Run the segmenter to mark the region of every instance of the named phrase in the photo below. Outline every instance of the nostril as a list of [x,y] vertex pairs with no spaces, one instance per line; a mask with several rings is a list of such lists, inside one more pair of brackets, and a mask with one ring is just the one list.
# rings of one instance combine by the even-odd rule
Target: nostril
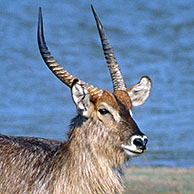
[[146,137],[143,142],[143,143],[145,147],[148,142],[148,139]]
[[135,138],[133,142],[135,146],[136,144],[137,147],[141,147],[145,145],[144,144],[145,139],[144,141],[140,138],[136,138],[136,140]]
[[148,141],[149,140],[145,137],[146,138],[137,137],[139,138],[135,138],[133,142],[134,145],[139,149],[146,150],[146,145]]

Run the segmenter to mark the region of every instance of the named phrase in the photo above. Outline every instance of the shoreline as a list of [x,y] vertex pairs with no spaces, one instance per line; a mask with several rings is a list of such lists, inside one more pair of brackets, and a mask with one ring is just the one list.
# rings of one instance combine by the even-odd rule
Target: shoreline
[[194,194],[194,167],[188,168],[180,168],[174,167],[176,168],[166,167],[146,167],[130,166],[124,169],[124,174],[125,174],[123,178],[124,182],[124,184],[126,187],[126,194],[155,194],[159,193],[168,194]]

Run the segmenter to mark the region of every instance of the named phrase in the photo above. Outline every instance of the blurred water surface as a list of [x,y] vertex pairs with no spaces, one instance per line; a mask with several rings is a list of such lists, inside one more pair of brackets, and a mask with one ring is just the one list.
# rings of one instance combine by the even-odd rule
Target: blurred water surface
[[94,20],[89,5],[93,3],[102,21],[121,68],[128,88],[138,81],[143,74],[151,77],[153,84],[151,95],[147,102],[141,107],[134,108],[134,117],[140,128],[149,138],[148,152],[140,157],[132,160],[132,165],[156,165],[182,167],[190,167],[194,166],[194,59],[194,1],[157,0],[149,1],[141,0],[137,1],[133,0],[95,2],[91,1],[69,1],[65,0],[51,1],[21,1],[1,0],[0,6],[0,132],[9,135],[37,136],[46,138],[62,140],[66,140],[70,121],[76,114],[76,110],[70,95],[70,90],[59,81],[45,66],[40,56],[37,46],[36,34],[37,24],[38,6],[42,7],[43,11],[45,31],[47,43],[54,56],[63,67],[84,81],[104,89],[112,90],[112,86],[102,51]]

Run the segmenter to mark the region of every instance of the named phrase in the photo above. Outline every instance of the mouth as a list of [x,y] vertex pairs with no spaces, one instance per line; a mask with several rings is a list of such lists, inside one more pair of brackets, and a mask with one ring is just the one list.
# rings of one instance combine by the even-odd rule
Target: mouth
[[133,146],[127,145],[121,145],[121,147],[124,151],[126,155],[134,157],[138,156],[147,151],[145,150],[147,149],[137,149],[135,146],[131,145]]

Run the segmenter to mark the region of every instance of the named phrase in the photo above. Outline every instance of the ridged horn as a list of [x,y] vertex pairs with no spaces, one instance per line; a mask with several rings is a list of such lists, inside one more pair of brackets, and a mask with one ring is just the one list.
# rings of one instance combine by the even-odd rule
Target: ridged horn
[[77,78],[65,70],[64,69],[64,68],[60,66],[51,54],[47,47],[46,42],[44,37],[43,24],[42,13],[41,8],[39,8],[38,27],[38,31],[37,36],[39,49],[42,57],[44,61],[48,67],[55,75],[58,78],[65,84],[69,87],[71,88],[75,80],[78,80],[81,84],[86,85],[91,97],[96,97],[102,94],[102,90],[99,90],[98,88],[91,85],[89,85],[86,83]]
[[78,79],[63,69],[57,62],[53,57],[49,51],[45,41],[43,28],[43,24],[42,13],[41,8],[39,8],[38,29],[38,44],[41,55],[44,61],[48,67],[57,77],[58,78],[69,87],[71,87],[74,80],[76,79]]
[[101,41],[102,45],[102,46],[106,60],[110,73],[113,85],[114,91],[118,90],[122,90],[126,91],[127,89],[121,72],[118,64],[114,55],[114,53],[112,49],[110,44],[109,43],[106,35],[104,31],[103,26],[98,16],[97,15],[96,11],[95,11],[93,6],[91,5],[92,10],[97,26]]

